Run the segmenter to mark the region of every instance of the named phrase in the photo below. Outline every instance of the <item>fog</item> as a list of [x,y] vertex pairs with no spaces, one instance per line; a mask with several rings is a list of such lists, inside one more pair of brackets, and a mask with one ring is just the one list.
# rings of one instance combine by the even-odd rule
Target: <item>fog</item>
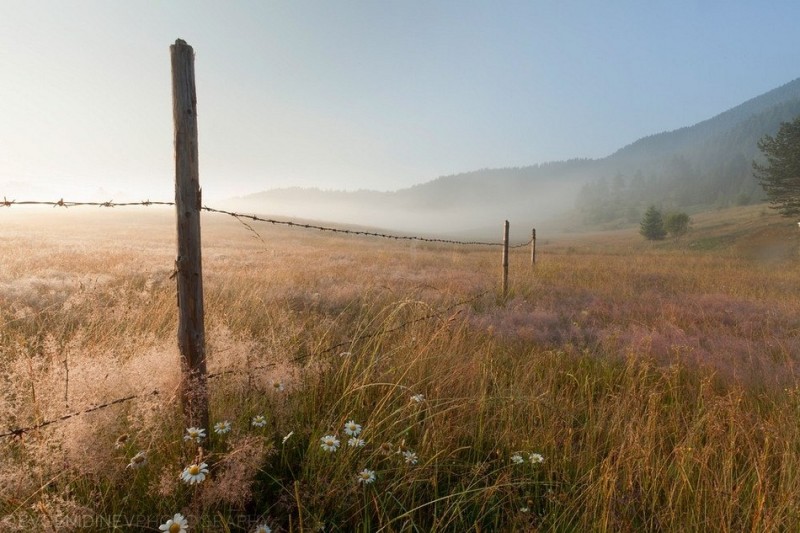
[[451,238],[497,240],[501,239],[503,222],[510,220],[512,241],[528,241],[532,228],[557,228],[556,218],[573,208],[578,184],[542,186],[536,195],[509,193],[505,199],[492,196],[481,199],[479,193],[465,201],[462,189],[459,199],[450,201],[432,201],[431,197],[405,191],[386,193],[369,191],[349,192],[328,192],[311,189],[281,189],[224,202],[224,206],[235,211],[270,216],[309,220],[330,224],[382,229],[399,233]]

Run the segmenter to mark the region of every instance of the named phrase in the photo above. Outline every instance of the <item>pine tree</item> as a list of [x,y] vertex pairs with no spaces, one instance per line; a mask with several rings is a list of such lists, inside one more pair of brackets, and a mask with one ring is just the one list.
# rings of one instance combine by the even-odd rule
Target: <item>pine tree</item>
[[653,205],[651,205],[646,212],[640,224],[640,234],[649,240],[661,240],[665,238],[666,232],[661,212]]
[[766,159],[767,165],[753,163],[754,174],[764,189],[773,207],[785,216],[795,216],[800,215],[800,116],[792,122],[783,122],[776,136],[765,135],[757,144]]

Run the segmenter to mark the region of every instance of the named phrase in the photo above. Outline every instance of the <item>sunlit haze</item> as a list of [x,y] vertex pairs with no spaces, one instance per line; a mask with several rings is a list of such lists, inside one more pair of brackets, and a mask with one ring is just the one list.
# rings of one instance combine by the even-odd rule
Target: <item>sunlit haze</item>
[[792,1],[679,1],[395,2],[107,2],[3,2],[0,8],[0,195],[116,199],[172,198],[173,162],[169,45],[180,37],[195,48],[200,138],[200,174],[206,202],[286,186],[344,189],[396,190],[445,175],[485,168],[511,167],[572,158],[601,158],[645,135],[691,125],[798,77],[800,4]]

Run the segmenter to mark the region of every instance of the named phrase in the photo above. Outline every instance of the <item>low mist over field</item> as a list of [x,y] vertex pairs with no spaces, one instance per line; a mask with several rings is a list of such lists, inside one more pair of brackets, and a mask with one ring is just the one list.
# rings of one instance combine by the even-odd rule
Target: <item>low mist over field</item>
[[[227,201],[223,204],[247,212],[273,213],[281,215],[384,228],[416,233],[473,236],[491,236],[497,240],[504,219],[513,220],[515,233],[523,228],[529,233],[534,224],[546,224],[554,217],[572,209],[572,199],[577,192],[575,185],[554,183],[551,179],[541,183],[539,193],[530,192],[531,188],[517,182],[516,186],[504,181],[505,176],[513,172],[496,170],[497,180],[456,176],[391,193],[370,191],[340,192],[303,189],[287,189],[272,191]],[[529,191],[524,197],[519,194],[520,186]]]

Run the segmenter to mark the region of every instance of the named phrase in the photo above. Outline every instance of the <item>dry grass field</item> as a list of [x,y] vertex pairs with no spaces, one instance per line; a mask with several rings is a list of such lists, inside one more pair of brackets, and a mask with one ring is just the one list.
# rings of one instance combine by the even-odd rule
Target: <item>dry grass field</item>
[[[177,350],[173,211],[148,208],[26,210],[15,206],[0,213],[0,433],[32,426],[120,398],[135,398],[0,440],[0,531],[156,531],[178,512],[185,516],[191,531],[254,531],[263,524],[275,531],[436,531],[759,532],[796,531],[800,522],[800,367],[800,233],[794,225],[758,206],[695,215],[692,232],[677,241],[645,242],[634,230],[554,236],[539,233],[537,266],[530,268],[528,249],[512,251],[508,300],[499,297],[500,249],[395,242],[255,224],[259,239],[230,216],[203,214],[206,327],[212,425],[199,443],[187,439],[178,401],[179,362]],[[207,475],[193,484],[191,466],[206,463]]]

